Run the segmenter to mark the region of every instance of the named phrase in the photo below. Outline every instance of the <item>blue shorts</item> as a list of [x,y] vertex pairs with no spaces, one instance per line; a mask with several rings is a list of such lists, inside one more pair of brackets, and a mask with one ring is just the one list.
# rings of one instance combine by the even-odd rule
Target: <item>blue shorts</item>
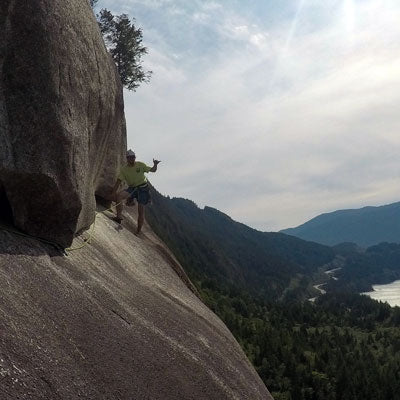
[[150,202],[150,195],[149,186],[147,183],[136,187],[128,187],[128,188],[124,190],[130,194],[129,199],[135,199],[137,200],[139,204],[146,205]]

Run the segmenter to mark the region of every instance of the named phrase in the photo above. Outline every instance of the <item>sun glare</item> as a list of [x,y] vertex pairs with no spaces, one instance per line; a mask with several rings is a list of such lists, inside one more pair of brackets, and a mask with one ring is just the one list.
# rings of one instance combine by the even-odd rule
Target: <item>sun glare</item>
[[352,41],[354,40],[355,18],[355,9],[354,0],[344,0],[343,5],[344,19],[344,23],[347,35],[348,35],[350,40]]
[[296,12],[290,25],[290,29],[289,29],[287,34],[286,39],[278,57],[273,71],[271,75],[270,84],[271,87],[274,86],[279,68],[290,47],[293,38],[297,29],[298,23],[300,16],[305,4],[306,0],[299,0]]
[[285,44],[283,51],[284,54],[289,48],[293,37],[296,31],[300,15],[305,3],[305,0],[299,0],[299,2],[297,10],[292,22]]

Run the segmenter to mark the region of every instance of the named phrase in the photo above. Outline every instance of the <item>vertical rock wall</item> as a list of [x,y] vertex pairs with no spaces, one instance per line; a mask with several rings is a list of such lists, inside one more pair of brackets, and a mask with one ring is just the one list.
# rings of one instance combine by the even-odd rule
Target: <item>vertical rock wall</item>
[[15,225],[29,234],[53,240],[65,246],[70,244],[75,233],[89,226],[94,219],[95,193],[104,196],[113,182],[126,145],[126,132],[123,105],[122,87],[114,64],[105,47],[91,8],[87,0],[30,0],[26,2],[11,0],[2,0],[0,7],[0,189],[6,196],[11,206]]

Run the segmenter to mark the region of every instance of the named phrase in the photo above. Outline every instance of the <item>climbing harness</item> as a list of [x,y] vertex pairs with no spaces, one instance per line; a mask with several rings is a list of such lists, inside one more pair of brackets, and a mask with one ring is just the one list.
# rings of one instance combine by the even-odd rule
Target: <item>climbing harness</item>
[[135,199],[140,203],[141,196],[145,195],[146,200],[146,204],[151,202],[151,198],[149,190],[149,186],[148,182],[146,182],[142,184],[137,186],[129,186],[126,190],[130,195],[127,199],[126,206],[130,206],[134,205]]

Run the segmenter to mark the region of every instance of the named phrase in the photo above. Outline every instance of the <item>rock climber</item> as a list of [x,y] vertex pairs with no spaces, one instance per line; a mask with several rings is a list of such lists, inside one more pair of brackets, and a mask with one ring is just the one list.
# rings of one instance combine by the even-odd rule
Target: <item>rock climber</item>
[[[157,167],[160,161],[153,159],[153,166],[149,167],[144,163],[136,160],[136,156],[134,151],[128,150],[126,155],[127,163],[121,169],[113,189],[112,198],[117,204],[117,216],[113,219],[121,225],[122,219],[123,203],[126,198],[126,205],[130,206],[134,205],[136,199],[138,203],[138,217],[136,234],[140,233],[144,222],[145,210],[145,206],[149,203],[150,199],[149,185],[145,173],[157,171]],[[120,186],[123,181],[128,185],[128,188],[119,191]]]

